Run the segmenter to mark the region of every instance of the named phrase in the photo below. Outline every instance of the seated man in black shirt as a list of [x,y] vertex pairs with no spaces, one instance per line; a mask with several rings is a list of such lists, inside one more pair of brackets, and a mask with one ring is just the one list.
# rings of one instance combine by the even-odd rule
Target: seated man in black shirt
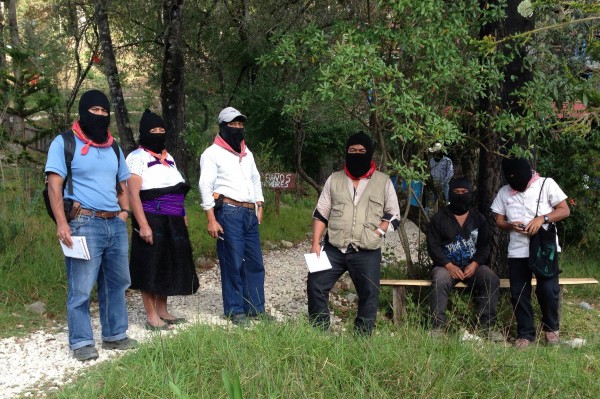
[[445,313],[447,307],[449,294],[456,283],[463,282],[475,291],[478,306],[478,318],[480,327],[488,338],[494,341],[503,341],[503,335],[494,330],[499,293],[499,277],[485,264],[488,260],[490,251],[489,224],[483,215],[475,209],[470,209],[472,189],[470,182],[464,176],[450,181],[449,192],[449,204],[432,217],[427,233],[428,252],[433,262],[432,277],[431,311],[433,335],[443,333],[447,319]]

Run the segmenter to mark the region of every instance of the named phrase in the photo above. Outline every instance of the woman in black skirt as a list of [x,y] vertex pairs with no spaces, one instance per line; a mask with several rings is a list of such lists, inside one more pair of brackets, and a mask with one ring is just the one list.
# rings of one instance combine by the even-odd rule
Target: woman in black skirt
[[177,169],[173,157],[165,150],[165,124],[161,117],[147,109],[140,120],[140,129],[139,148],[127,156],[127,164],[131,172],[128,184],[131,205],[133,212],[133,227],[130,262],[131,288],[140,290],[147,317],[146,330],[159,330],[168,329],[170,324],[184,323],[185,319],[173,316],[167,309],[167,297],[175,295],[191,295],[198,290],[199,284],[193,260],[191,246],[187,229],[187,219],[184,204],[184,199],[190,187]]

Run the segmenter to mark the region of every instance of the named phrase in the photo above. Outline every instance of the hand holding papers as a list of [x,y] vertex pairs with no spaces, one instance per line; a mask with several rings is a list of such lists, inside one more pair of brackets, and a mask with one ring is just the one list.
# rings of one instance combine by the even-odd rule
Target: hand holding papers
[[322,249],[318,258],[316,253],[312,253],[304,254],[307,265],[310,273],[331,269],[332,267],[325,252]]
[[76,258],[79,259],[90,260],[90,256],[85,236],[70,236],[73,244],[71,248],[67,246],[61,241],[59,241],[61,245],[63,252],[66,257]]

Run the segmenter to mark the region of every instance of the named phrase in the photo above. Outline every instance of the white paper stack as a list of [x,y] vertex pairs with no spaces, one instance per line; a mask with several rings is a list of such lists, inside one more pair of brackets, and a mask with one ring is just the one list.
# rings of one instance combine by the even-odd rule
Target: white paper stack
[[79,259],[90,260],[90,256],[85,236],[70,236],[73,244],[71,248],[67,246],[61,241],[59,241],[61,245],[63,252],[66,257],[76,258]]

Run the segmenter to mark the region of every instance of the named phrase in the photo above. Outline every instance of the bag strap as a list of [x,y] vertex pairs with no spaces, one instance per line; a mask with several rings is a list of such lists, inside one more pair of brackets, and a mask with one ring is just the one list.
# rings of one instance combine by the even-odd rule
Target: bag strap
[[63,191],[66,185],[67,186],[69,195],[73,195],[73,188],[71,167],[72,161],[74,157],[75,147],[75,140],[73,131],[70,129],[60,133],[63,139],[64,145],[64,154],[66,165],[67,170],[67,174],[65,180],[63,184]]
[[544,180],[540,189],[540,193],[539,195],[537,204],[535,217],[538,217],[539,204],[540,202],[543,189],[543,187],[547,178],[544,178]]

